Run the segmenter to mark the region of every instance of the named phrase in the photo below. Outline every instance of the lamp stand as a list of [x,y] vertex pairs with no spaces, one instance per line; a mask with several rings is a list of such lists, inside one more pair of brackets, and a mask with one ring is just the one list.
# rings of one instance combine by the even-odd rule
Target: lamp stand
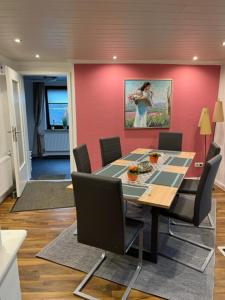
[[207,140],[207,135],[205,135],[205,154],[204,152],[205,156],[205,162],[206,160],[206,154]]
[[216,122],[214,122],[213,129],[213,142],[214,140],[216,128]]

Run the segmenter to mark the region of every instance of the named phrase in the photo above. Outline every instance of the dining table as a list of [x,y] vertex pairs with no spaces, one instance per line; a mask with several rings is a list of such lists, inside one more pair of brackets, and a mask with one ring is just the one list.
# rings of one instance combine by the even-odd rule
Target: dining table
[[[150,251],[143,251],[143,258],[157,264],[158,255],[159,225],[159,219],[160,209],[170,209],[171,205],[172,205],[181,184],[190,167],[196,152],[172,151],[142,148],[137,148],[121,158],[116,160],[104,167],[94,172],[94,174],[102,176],[107,176],[120,178],[122,182],[123,198],[128,201],[141,205],[151,206],[151,214]],[[143,166],[148,167],[143,169],[143,172],[139,173],[135,181],[130,180],[127,173],[130,166]],[[157,163],[150,163],[149,157],[152,153],[156,153],[160,154]],[[137,249],[130,249],[130,255],[137,255]],[[68,187],[71,188],[72,184]]]

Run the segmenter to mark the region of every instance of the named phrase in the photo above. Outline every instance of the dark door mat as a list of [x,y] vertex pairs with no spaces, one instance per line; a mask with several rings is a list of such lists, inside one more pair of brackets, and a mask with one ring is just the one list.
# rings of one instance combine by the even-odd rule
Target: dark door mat
[[75,206],[74,199],[73,190],[67,188],[67,186],[72,183],[70,181],[58,182],[53,182],[43,181],[39,182],[36,181],[32,182],[28,182],[20,198],[18,198],[16,202],[11,211],[12,212],[27,211],[48,209],[63,208],[71,207]]

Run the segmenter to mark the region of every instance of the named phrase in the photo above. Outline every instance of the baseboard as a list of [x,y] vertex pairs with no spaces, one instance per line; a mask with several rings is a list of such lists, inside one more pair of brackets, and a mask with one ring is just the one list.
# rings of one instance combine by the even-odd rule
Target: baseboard
[[43,153],[43,157],[54,156],[60,156],[58,157],[63,156],[69,156],[70,155],[69,151],[62,152],[64,151],[59,152],[55,151],[57,152],[52,151],[51,152],[47,152]]
[[7,197],[8,196],[13,192],[15,188],[14,187],[13,185],[12,187],[7,190],[1,197],[0,195],[0,203],[2,203]]
[[216,185],[220,188],[225,191],[225,184],[219,181],[220,180],[215,180],[215,185]]

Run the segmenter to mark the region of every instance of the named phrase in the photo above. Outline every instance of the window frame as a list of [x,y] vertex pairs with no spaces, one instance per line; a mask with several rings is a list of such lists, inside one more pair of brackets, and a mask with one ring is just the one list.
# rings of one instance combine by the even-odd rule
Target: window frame
[[[52,126],[50,123],[50,116],[49,109],[48,94],[48,90],[64,90],[68,91],[67,88],[67,86],[45,86],[45,95],[46,111],[46,117],[47,129],[52,129],[53,124]],[[55,129],[64,129],[63,125],[54,125],[54,130]],[[69,126],[69,124],[67,127],[68,130]],[[69,105],[69,103],[66,104]],[[55,103],[50,103],[53,104]]]

